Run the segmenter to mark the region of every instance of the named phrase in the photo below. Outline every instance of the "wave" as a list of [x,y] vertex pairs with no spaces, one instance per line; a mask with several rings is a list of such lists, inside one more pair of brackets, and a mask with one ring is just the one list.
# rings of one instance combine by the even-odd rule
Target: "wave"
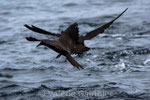
[[6,41],[0,41],[0,45],[6,43]]
[[137,99],[139,100],[146,99],[150,98],[150,94],[144,93],[130,94],[117,87],[105,87],[107,86],[102,87],[98,87],[94,89],[93,88],[85,87],[60,87],[50,88],[45,85],[42,85],[36,88],[29,89],[28,91],[19,91],[11,93],[1,93],[0,98],[1,99],[5,98],[10,99],[10,98],[13,99],[17,98],[18,100],[31,99],[35,99],[39,100],[40,97],[40,100],[46,100],[50,99],[52,100],[56,100],[77,99],[91,99],[89,100],[103,99],[112,100],[112,99],[116,100],[125,99]]
[[150,48],[138,47],[134,48],[128,48],[121,50],[111,51],[103,53],[109,57],[107,58],[113,58],[116,57],[114,58],[121,57],[130,56],[137,55],[141,55],[150,54]]
[[12,85],[5,86],[0,88],[1,89],[9,88],[14,87],[21,87],[19,85],[15,84],[10,84]]
[[47,70],[54,70],[56,68],[53,66],[49,66],[51,67],[40,67],[36,68],[36,67],[24,69],[26,68],[23,69],[15,68],[6,68],[0,69],[2,71],[27,71],[25,70],[35,71],[42,70],[40,71]]

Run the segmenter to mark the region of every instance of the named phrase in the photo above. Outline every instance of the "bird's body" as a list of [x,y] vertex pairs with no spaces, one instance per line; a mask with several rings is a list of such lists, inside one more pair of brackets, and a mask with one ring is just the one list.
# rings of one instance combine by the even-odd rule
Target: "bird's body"
[[79,69],[83,69],[83,67],[71,57],[71,51],[74,45],[74,43],[70,37],[71,36],[69,36],[64,32],[60,33],[62,34],[60,38],[57,40],[51,40],[47,39],[39,40],[35,38],[31,37],[29,37],[25,38],[29,41],[40,41],[40,43],[41,44],[37,45],[37,47],[41,45],[42,45],[46,46],[55,51],[61,55],[65,56],[71,64],[75,67]]

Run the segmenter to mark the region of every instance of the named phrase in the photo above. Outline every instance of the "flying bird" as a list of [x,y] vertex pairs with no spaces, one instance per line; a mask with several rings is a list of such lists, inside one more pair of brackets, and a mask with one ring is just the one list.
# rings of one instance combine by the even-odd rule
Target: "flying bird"
[[47,35],[50,35],[58,37],[58,40],[52,40],[46,39],[40,40],[33,37],[27,37],[25,38],[29,41],[40,41],[40,43],[37,47],[41,45],[42,45],[46,46],[50,48],[58,53],[59,53],[57,57],[56,58],[60,57],[61,55],[66,56],[66,57],[71,64],[75,67],[79,69],[83,69],[83,67],[77,62],[72,58],[71,54],[79,54],[89,50],[90,48],[86,46],[85,47],[84,41],[87,40],[91,39],[98,35],[99,33],[103,33],[110,25],[122,15],[128,8],[124,10],[124,11],[111,21],[105,24],[104,25],[97,28],[92,31],[87,33],[85,36],[79,35],[79,30],[78,25],[79,24],[75,23],[69,26],[66,30],[61,32],[61,34],[57,34],[55,33],[49,32],[45,30],[32,25],[33,26],[30,26],[26,24],[24,26],[29,29],[35,32]]
[[61,35],[58,40],[51,40],[47,39],[39,40],[35,38],[31,37],[27,37],[25,38],[29,41],[40,41],[40,44],[37,45],[37,47],[41,45],[42,45],[46,46],[55,51],[61,55],[65,56],[70,63],[75,67],[78,69],[84,69],[78,62],[73,59],[71,55],[71,51],[74,45],[74,42],[70,36],[67,32],[62,32]]
[[[106,29],[126,11],[128,9],[127,7],[124,11],[111,21],[105,24],[104,25],[97,28],[89,32],[84,36],[80,35],[82,36],[79,36],[79,31],[78,24],[76,23],[73,24],[68,27],[64,32],[68,34],[72,39],[73,43],[74,41],[74,46],[72,46],[73,48],[71,50],[71,54],[79,54],[89,50],[90,48],[86,46],[85,46],[84,42],[85,40],[89,40],[93,38],[99,34],[104,32],[105,30]],[[29,29],[35,32],[47,35],[53,35],[51,36],[61,37],[62,34],[58,34],[46,31],[46,30],[39,28],[35,26],[34,25],[30,26],[26,24],[24,26]],[[61,55],[60,53],[56,58],[60,57]]]

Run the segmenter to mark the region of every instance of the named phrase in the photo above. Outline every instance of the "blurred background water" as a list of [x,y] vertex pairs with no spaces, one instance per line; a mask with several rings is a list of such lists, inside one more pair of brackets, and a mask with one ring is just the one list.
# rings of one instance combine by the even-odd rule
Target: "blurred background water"
[[[75,100],[81,100],[85,99],[90,100],[134,100],[150,100],[150,27],[150,16],[149,18],[150,10],[150,0],[42,0],[1,0],[0,3],[0,73],[13,75],[13,78],[0,78],[0,100]],[[84,34],[102,25],[111,20],[121,13],[125,8],[129,8],[127,12],[122,16],[102,34],[99,35],[93,39],[85,42],[85,44],[93,49],[79,56],[74,55],[74,57],[85,69],[80,71],[74,68],[69,62],[65,60],[65,57],[60,57],[59,59],[55,59],[57,53],[45,47],[34,48],[38,43],[29,42],[24,38],[27,36],[33,36],[42,39],[46,38],[55,39],[54,37],[37,34],[27,29],[23,26],[25,24],[34,25],[55,33],[59,33],[67,28],[71,24],[75,22],[79,23],[80,34]]]

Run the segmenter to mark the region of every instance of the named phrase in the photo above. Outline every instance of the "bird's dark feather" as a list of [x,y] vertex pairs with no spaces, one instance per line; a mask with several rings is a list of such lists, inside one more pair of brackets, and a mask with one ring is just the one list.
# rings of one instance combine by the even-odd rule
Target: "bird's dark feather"
[[60,37],[60,34],[56,34],[51,32],[49,32],[45,30],[32,25],[33,26],[30,26],[26,24],[24,26],[29,29],[35,32],[41,33],[42,34],[55,36]]
[[79,38],[81,39],[78,40],[82,41],[91,39],[96,36],[100,33],[103,33],[105,30],[106,29],[116,20],[129,8],[126,8],[123,12],[114,19],[111,21],[107,23],[102,26],[101,26],[94,30],[86,34],[85,36]]
[[69,35],[67,36],[70,36],[73,41],[78,41],[79,35],[79,30],[78,25],[79,24],[75,23],[71,25],[62,33]]

